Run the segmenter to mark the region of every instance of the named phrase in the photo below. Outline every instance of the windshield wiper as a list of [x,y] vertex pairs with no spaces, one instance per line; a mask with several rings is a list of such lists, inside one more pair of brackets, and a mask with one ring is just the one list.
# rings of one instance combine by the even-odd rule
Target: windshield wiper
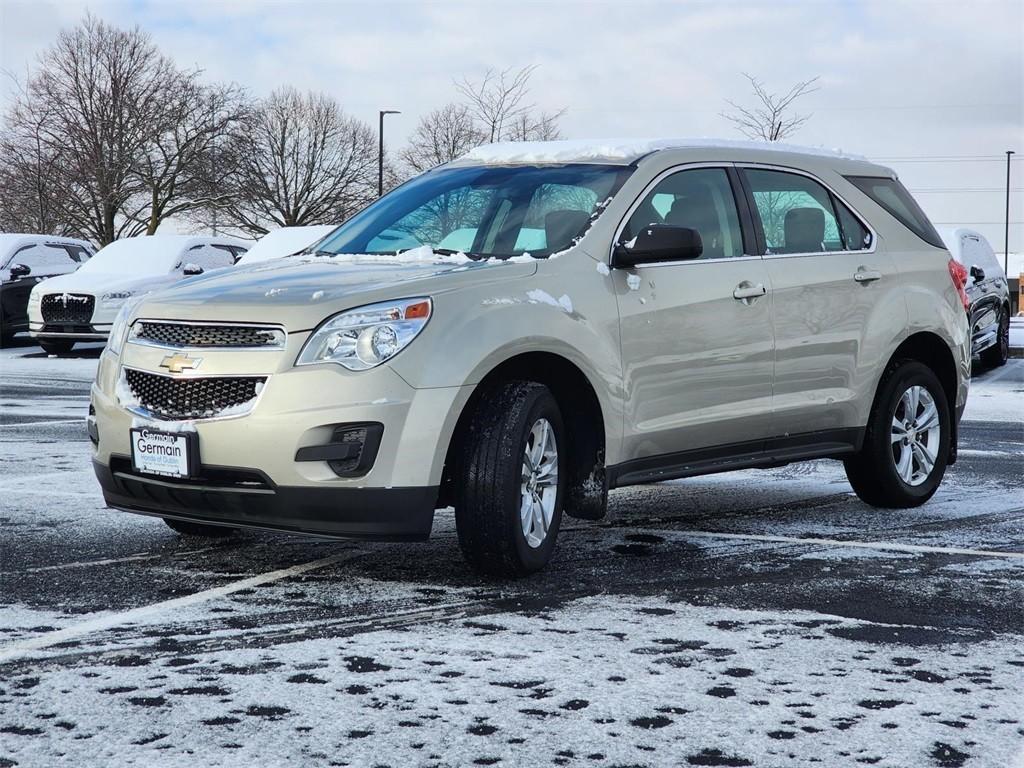
[[452,256],[461,254],[473,260],[480,260],[486,257],[470,252],[447,248],[441,248],[433,247],[432,249],[435,254],[447,256]]

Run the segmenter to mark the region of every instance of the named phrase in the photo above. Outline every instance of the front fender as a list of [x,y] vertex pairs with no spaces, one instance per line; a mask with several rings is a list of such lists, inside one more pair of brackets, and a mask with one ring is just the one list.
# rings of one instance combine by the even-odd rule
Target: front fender
[[484,285],[469,286],[435,296],[433,316],[419,338],[389,364],[415,389],[476,385],[496,367],[520,354],[542,352],[561,356],[581,370],[594,388],[604,416],[608,461],[617,461],[622,431],[622,382],[617,307],[610,278],[596,269],[596,262],[578,248],[551,259],[539,261],[536,273]]

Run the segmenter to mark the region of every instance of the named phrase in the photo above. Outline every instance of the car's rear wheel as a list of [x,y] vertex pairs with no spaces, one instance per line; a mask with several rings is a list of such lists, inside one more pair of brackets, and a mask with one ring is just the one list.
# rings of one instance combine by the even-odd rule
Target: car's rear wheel
[[979,356],[982,363],[989,367],[998,367],[1006,364],[1009,357],[1009,337],[1010,319],[1008,311],[1004,308],[1000,312],[996,343],[987,349],[982,351]]
[[943,477],[948,460],[951,436],[951,411],[945,392],[933,371],[918,361],[900,361],[890,366],[883,378],[860,452],[845,461],[846,472],[853,489],[862,500],[874,506],[889,508],[906,508],[921,505],[935,493]]
[[513,381],[494,388],[481,397],[463,435],[455,509],[459,543],[466,560],[479,571],[498,576],[522,576],[543,568],[551,558],[560,524],[565,483],[563,468],[566,442],[562,418],[557,402],[548,388],[535,382]]
[[228,537],[236,533],[237,529],[225,526],[209,525],[185,521],[169,518],[163,518],[165,523],[173,530],[185,536],[208,538],[223,538]]
[[58,355],[69,353],[75,345],[75,341],[57,340],[40,340],[38,345],[48,354]]

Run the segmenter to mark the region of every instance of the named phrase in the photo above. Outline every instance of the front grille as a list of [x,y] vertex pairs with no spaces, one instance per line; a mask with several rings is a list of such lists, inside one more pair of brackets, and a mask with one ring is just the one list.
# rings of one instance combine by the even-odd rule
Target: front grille
[[94,309],[95,297],[91,295],[65,294],[48,294],[43,296],[41,302],[41,311],[44,322],[49,325],[89,325]]
[[259,348],[272,347],[277,348],[283,346],[284,332],[278,328],[262,326],[203,324],[192,324],[165,322],[139,321],[133,332],[133,338],[170,347],[240,347]]
[[164,419],[179,420],[211,418],[228,415],[239,415],[247,412],[246,405],[251,405],[263,387],[267,377],[204,377],[182,378],[156,374],[125,368],[124,372],[126,383],[134,399],[144,409]]

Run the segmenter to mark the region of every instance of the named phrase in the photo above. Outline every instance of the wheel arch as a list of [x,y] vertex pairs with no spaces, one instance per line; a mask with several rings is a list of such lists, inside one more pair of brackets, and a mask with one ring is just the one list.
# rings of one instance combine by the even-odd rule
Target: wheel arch
[[920,331],[909,336],[900,343],[887,361],[882,374],[876,383],[871,413],[875,412],[879,394],[885,375],[895,363],[905,360],[912,360],[922,363],[931,369],[939,380],[947,399],[951,415],[951,426],[952,430],[950,446],[949,465],[955,463],[957,457],[958,417],[956,411],[957,398],[960,378],[956,359],[953,351],[942,337],[930,331]]
[[605,473],[605,456],[607,437],[607,420],[595,387],[583,369],[565,356],[549,351],[518,352],[494,365],[479,381],[463,407],[449,441],[442,472],[439,507],[452,503],[459,462],[459,450],[470,421],[483,394],[501,383],[517,380],[535,381],[548,387],[559,404],[569,441],[568,485],[566,489],[564,510],[569,516],[586,519],[600,519],[606,513],[607,481]]

